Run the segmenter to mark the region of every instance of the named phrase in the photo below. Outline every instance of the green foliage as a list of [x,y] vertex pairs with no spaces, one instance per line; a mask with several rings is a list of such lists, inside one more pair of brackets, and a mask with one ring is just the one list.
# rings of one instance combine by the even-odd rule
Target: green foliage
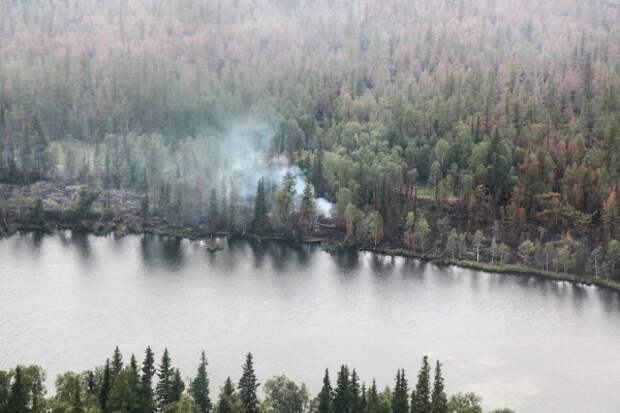
[[258,234],[262,234],[268,231],[269,229],[267,200],[265,191],[264,180],[262,177],[257,184],[256,196],[254,204],[254,217],[252,223],[252,228],[254,232]]
[[100,386],[98,395],[99,405],[104,413],[112,412],[108,405],[109,401],[110,392],[113,384],[112,379],[112,374],[111,367],[109,359],[107,359],[104,366],[103,375]]
[[217,413],[244,413],[244,407],[241,402],[238,396],[235,392],[235,388],[229,376],[220,392],[218,401],[217,406]]
[[204,350],[201,354],[200,362],[196,376],[192,381],[190,385],[190,390],[189,392],[196,404],[198,413],[210,413],[212,409],[212,405],[210,397],[209,386],[209,378],[207,374],[207,360]]
[[13,381],[10,389],[7,406],[7,411],[13,413],[29,413],[29,405],[30,401],[24,371],[22,367],[18,366],[15,370]]
[[268,413],[305,413],[309,397],[305,385],[299,386],[284,376],[277,376],[265,382],[264,387],[265,398],[261,407],[261,412]]
[[163,410],[169,404],[177,400],[174,387],[175,377],[175,371],[172,365],[171,358],[167,349],[165,349],[157,372],[158,380],[155,393],[156,402],[159,410]]
[[451,413],[483,413],[482,409],[480,406],[481,398],[473,393],[458,393],[450,397],[448,404],[448,411]]
[[441,364],[438,360],[436,363],[434,379],[433,383],[433,387],[431,395],[431,413],[448,413],[448,403],[447,396],[444,389],[444,380],[442,375]]
[[424,356],[420,370],[417,377],[417,382],[411,398],[411,413],[425,413],[431,411],[431,395],[430,372],[430,367],[428,361],[428,357]]
[[318,407],[318,413],[332,413],[333,391],[329,376],[329,372],[326,368],[321,390],[318,397],[319,398]]
[[307,233],[310,233],[314,231],[316,222],[316,206],[314,198],[314,190],[311,184],[307,182],[304,188],[299,211],[300,213],[300,224],[303,231]]
[[349,370],[347,366],[343,365],[340,369],[337,376],[337,384],[334,392],[333,407],[333,413],[346,413],[350,410],[351,402],[351,394],[350,375]]
[[257,389],[259,385],[255,374],[252,353],[248,353],[245,363],[243,366],[243,373],[238,385],[239,393],[239,398],[244,408],[245,413],[259,413],[259,403],[257,393]]
[[[256,393],[258,386],[251,353],[247,355],[237,392],[229,376],[220,390],[217,402],[213,406],[210,399],[206,355],[202,353],[195,378],[186,389],[178,369],[173,368],[168,351],[164,351],[158,372],[157,399],[159,406],[155,409],[152,398],[145,397],[145,388],[152,380],[155,373],[153,352],[147,347],[140,375],[137,359],[132,355],[130,363],[114,374],[112,366],[122,359],[122,354],[115,350],[116,363],[106,359],[104,367],[79,373],[67,372],[57,377],[55,395],[46,400],[44,388],[45,374],[39,366],[18,367],[10,372],[0,371],[0,413],[96,413],[101,412],[124,413],[194,413],[201,412],[230,413],[246,413],[250,411],[265,413],[304,413],[310,411],[325,413],[409,413],[409,391],[404,370],[398,370],[393,392],[387,387],[380,393],[374,379],[369,387],[362,383],[355,369],[351,370],[345,365],[341,366],[338,376],[336,390],[332,390],[327,368],[324,375],[322,389],[312,403],[305,385],[299,385],[283,375],[275,376],[264,383],[264,401],[260,402]],[[436,364],[432,389],[429,382],[430,370],[427,357],[424,357],[417,384],[411,400],[411,412],[420,411],[431,413],[478,413],[480,398],[473,394],[457,394],[447,401],[440,362]]]
[[114,412],[121,412],[136,413],[140,411],[139,379],[138,372],[132,368],[124,368],[115,375],[112,387],[110,391],[109,399],[106,406],[109,411]]
[[392,395],[392,400],[391,404],[393,413],[409,413],[409,401],[408,386],[404,370],[398,370],[396,376],[394,389]]

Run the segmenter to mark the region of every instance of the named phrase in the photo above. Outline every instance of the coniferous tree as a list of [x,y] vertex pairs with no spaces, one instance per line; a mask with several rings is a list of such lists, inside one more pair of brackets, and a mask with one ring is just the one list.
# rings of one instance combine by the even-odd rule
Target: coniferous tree
[[300,208],[300,214],[301,224],[302,230],[309,233],[314,231],[314,229],[316,222],[316,207],[314,199],[314,192],[312,187],[310,183],[306,183],[303,192]]
[[252,224],[252,228],[255,233],[260,234],[264,233],[268,228],[268,210],[264,184],[264,180],[262,177],[258,180],[257,187],[256,196],[254,210],[254,216]]
[[6,413],[10,390],[10,377],[9,372],[0,370],[0,413]]
[[408,413],[409,409],[408,396],[408,386],[407,381],[405,375],[405,371],[399,369],[396,376],[394,389],[392,395],[392,409],[393,413]]
[[24,372],[22,366],[17,366],[14,373],[13,382],[10,389],[7,406],[10,413],[29,413],[28,403],[29,403],[28,391]]
[[367,390],[365,382],[362,383],[361,392],[361,393],[358,411],[362,413],[366,413],[368,405],[367,404],[368,400],[367,395]]
[[361,411],[360,391],[360,387],[359,378],[355,369],[353,369],[351,374],[350,381],[350,404],[349,411],[353,413]]
[[217,406],[217,413],[233,413],[236,396],[235,389],[230,377],[228,377],[220,393]]
[[432,393],[431,396],[431,413],[448,413],[448,405],[447,396],[444,389],[444,380],[442,374],[441,368],[441,364],[438,360],[436,363],[434,380]]
[[107,406],[112,385],[112,372],[109,358],[108,360],[107,358],[104,367],[103,374],[99,394],[99,404],[101,408],[102,412],[106,413],[110,411]]
[[379,409],[379,395],[378,393],[375,379],[374,378],[372,384],[368,391],[366,407],[365,413],[378,413]]
[[326,368],[325,373],[323,380],[323,385],[321,390],[319,394],[319,398],[318,413],[331,413],[332,409],[333,390],[330,381],[328,368],[327,370]]
[[181,376],[179,369],[175,369],[170,387],[170,398],[169,403],[178,402],[181,398],[185,389],[185,384]]
[[427,356],[424,356],[421,368],[418,375],[414,394],[411,401],[411,413],[428,413],[431,409],[431,404],[430,373],[430,369]]
[[82,400],[81,387],[79,377],[77,377],[77,382],[75,386],[75,390],[73,393],[73,398],[71,404],[71,409],[69,413],[85,413],[83,398]]
[[140,381],[139,397],[140,403],[140,409],[141,413],[154,413],[155,409],[155,403],[153,389],[153,378],[156,371],[155,367],[154,354],[149,346],[147,347],[142,367],[142,375]]
[[350,396],[351,392],[350,387],[350,377],[348,368],[346,365],[342,365],[337,377],[337,386],[334,392],[333,409],[333,413],[348,413],[350,406]]
[[137,374],[137,370],[128,367],[122,369],[116,376],[112,385],[106,407],[110,412],[139,413],[140,411],[139,388],[139,378]]
[[200,362],[196,376],[190,385],[190,394],[193,398],[197,406],[198,413],[211,413],[212,405],[209,392],[209,379],[207,373],[207,366],[208,364],[204,350],[201,354]]
[[158,376],[158,382],[156,388],[156,402],[159,410],[163,410],[171,401],[172,391],[172,384],[175,372],[172,366],[172,362],[169,353],[165,348],[157,374]]
[[111,364],[112,382],[115,378],[115,377],[119,374],[123,367],[122,355],[120,351],[118,346],[117,346],[114,351]]
[[238,385],[240,399],[244,407],[244,413],[258,413],[259,409],[259,403],[256,391],[259,385],[254,370],[252,353],[248,353],[245,364],[243,366],[243,373]]

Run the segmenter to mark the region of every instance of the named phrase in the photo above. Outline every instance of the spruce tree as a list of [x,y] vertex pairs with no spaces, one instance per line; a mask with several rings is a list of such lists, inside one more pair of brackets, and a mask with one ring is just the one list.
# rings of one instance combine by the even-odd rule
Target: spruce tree
[[111,364],[112,380],[113,381],[115,377],[119,374],[123,367],[122,355],[120,351],[118,346],[117,346],[114,351]]
[[129,367],[121,370],[116,377],[111,388],[109,398],[107,404],[107,410],[111,412],[136,413],[140,412],[139,391],[139,383],[136,371]]
[[259,385],[254,370],[252,353],[248,353],[243,369],[243,373],[238,385],[240,398],[244,408],[244,413],[258,413],[259,409],[259,404],[256,392]]
[[260,178],[257,184],[256,198],[255,201],[254,216],[252,224],[252,229],[255,233],[259,234],[263,233],[267,230],[268,222],[268,210],[263,178]]
[[235,398],[235,389],[230,377],[227,377],[224,387],[220,393],[217,408],[217,413],[233,413],[233,406]]
[[350,390],[349,371],[347,365],[342,365],[337,377],[337,386],[334,393],[333,408],[333,413],[348,413],[350,406]]
[[360,399],[360,387],[359,378],[357,373],[355,369],[353,369],[351,374],[350,383],[350,402],[349,411],[354,413],[360,411],[361,402]]
[[142,375],[140,381],[139,397],[140,411],[142,413],[155,413],[155,403],[153,391],[153,378],[156,372],[155,367],[154,354],[150,347],[147,347],[142,367]]
[[174,378],[174,371],[169,353],[167,349],[165,349],[157,374],[158,376],[158,382],[156,388],[156,400],[158,408],[161,412],[171,400],[171,392],[172,382]]
[[[0,412],[3,413],[7,412],[7,407],[10,390],[10,374],[6,371],[0,370]],[[0,114],[1,116],[1,111]]]
[[392,409],[393,413],[408,413],[409,408],[408,397],[408,386],[404,370],[398,370],[395,381],[395,386],[392,395]]
[[71,408],[68,413],[85,413],[84,405],[81,392],[81,386],[79,377],[78,377],[75,384],[75,390],[73,393],[73,397],[71,401]]
[[431,413],[448,413],[448,405],[447,396],[444,389],[444,380],[442,376],[441,364],[438,360],[436,363],[434,380],[432,393],[431,398]]
[[314,192],[312,187],[310,183],[306,183],[301,200],[300,211],[301,224],[302,228],[305,232],[313,232],[315,226],[316,220],[316,207],[314,197]]
[[207,365],[208,365],[205,353],[203,350],[201,357],[196,376],[190,385],[190,393],[196,404],[198,413],[211,413],[212,405],[209,393],[209,379],[207,373]]
[[365,381],[362,385],[361,390],[361,394],[358,411],[361,413],[366,413],[367,409],[367,401],[368,403],[367,395],[367,391]]
[[430,385],[430,369],[427,356],[424,356],[421,368],[418,375],[418,379],[415,390],[414,396],[412,396],[411,409],[411,413],[429,413],[431,409],[431,403],[430,398],[431,394]]
[[108,406],[107,406],[112,385],[112,373],[109,359],[106,359],[99,394],[99,403],[101,410],[105,413],[109,412]]
[[26,381],[22,367],[16,366],[15,372],[12,385],[11,386],[8,399],[8,412],[13,413],[29,413],[28,404],[28,393]]
[[366,407],[365,413],[378,413],[379,405],[379,397],[378,393],[375,379],[374,378],[372,384],[368,391]]
[[175,369],[174,372],[170,387],[170,398],[169,403],[173,403],[178,402],[181,398],[185,389],[185,384],[181,376],[179,369]]
[[330,381],[328,369],[326,369],[325,374],[323,380],[323,385],[321,390],[319,394],[319,400],[318,413],[331,413],[332,409],[333,392],[332,387]]

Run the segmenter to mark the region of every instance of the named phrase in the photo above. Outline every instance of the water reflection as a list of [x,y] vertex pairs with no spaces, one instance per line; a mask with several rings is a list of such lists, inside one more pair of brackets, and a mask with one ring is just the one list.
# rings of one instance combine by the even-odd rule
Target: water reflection
[[178,271],[183,265],[185,261],[185,252],[183,248],[183,239],[175,237],[162,237],[149,234],[146,234],[141,237],[140,244],[140,248],[142,260],[145,266],[154,268],[162,264],[170,271]]

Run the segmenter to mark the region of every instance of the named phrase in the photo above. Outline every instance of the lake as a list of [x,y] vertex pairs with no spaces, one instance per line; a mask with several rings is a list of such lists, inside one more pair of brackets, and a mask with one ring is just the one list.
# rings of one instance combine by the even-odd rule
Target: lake
[[411,386],[424,353],[443,362],[448,392],[473,391],[481,395],[486,409],[504,405],[525,413],[617,411],[620,399],[620,295],[607,290],[530,277],[493,274],[452,267],[438,267],[415,260],[364,253],[333,256],[315,246],[273,242],[223,241],[226,249],[210,254],[201,242],[152,236],[100,237],[64,232],[50,235],[23,234],[0,240],[0,369],[7,369],[19,363],[36,363],[46,368],[50,391],[56,375],[67,370],[83,370],[102,363],[118,344],[124,354],[136,353],[141,362],[145,346],[152,345],[158,360],[165,345],[170,349],[173,360],[185,376],[194,376],[201,349],[207,352],[213,393],[230,374],[237,381],[246,352],[253,351],[260,381],[281,373],[298,382],[305,382],[313,394],[319,391],[324,368],[329,367],[334,384],[336,370],[342,362],[356,368],[366,383],[375,377],[379,386],[392,385],[396,369],[405,367]]

